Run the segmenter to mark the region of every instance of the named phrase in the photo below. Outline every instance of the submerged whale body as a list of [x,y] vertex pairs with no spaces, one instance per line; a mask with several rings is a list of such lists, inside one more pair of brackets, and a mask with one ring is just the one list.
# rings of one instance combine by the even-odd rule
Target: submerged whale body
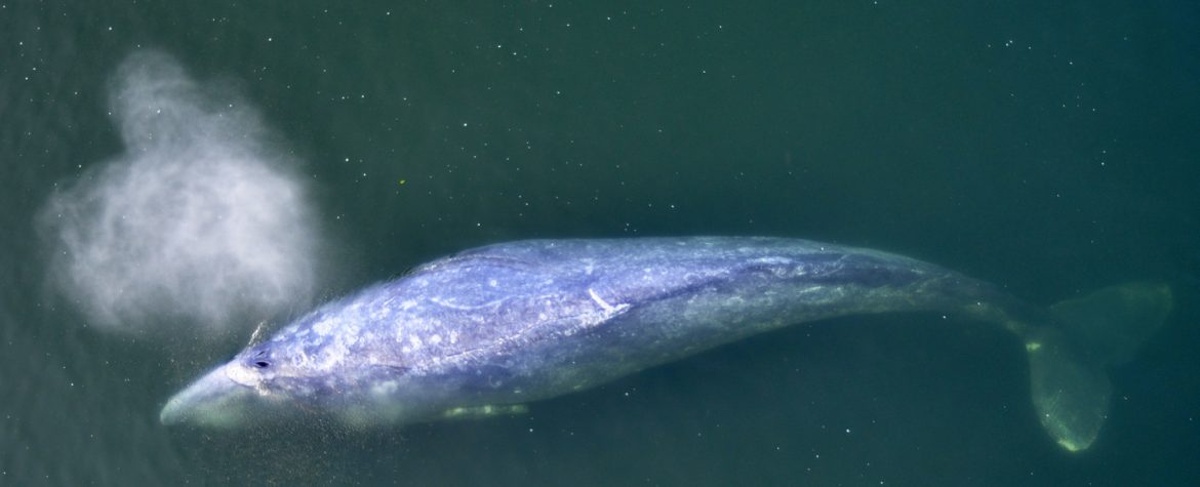
[[1027,304],[986,283],[935,265],[885,252],[794,239],[747,237],[693,237],[598,240],[528,240],[482,247],[425,264],[409,274],[324,305],[236,355],[171,398],[161,412],[161,422],[228,426],[314,414],[333,416],[354,425],[401,424],[468,413],[511,410],[529,402],[582,390],[647,368],[788,325],[854,314],[930,310],[997,324],[1019,336],[1029,354],[1032,401],[1048,434],[1071,452],[1086,449],[1095,440],[1107,414],[1111,386],[1103,369],[1130,359],[1138,344],[1160,327],[1172,303],[1167,286],[1141,283],[1110,288],[1045,309]]

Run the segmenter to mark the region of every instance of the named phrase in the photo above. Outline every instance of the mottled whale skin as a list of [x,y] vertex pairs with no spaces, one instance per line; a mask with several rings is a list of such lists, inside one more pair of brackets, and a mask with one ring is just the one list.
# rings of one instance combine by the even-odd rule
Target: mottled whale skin
[[[1046,310],[1025,304],[978,280],[932,264],[884,252],[795,239],[754,237],[688,237],[596,240],[532,240],[498,244],[470,250],[420,266],[408,274],[322,306],[246,349],[172,398],[161,412],[162,422],[228,426],[295,417],[292,413],[330,415],[353,425],[400,424],[437,418],[455,410],[526,403],[589,388],[650,367],[784,326],[853,314],[932,310],[997,323],[1031,343],[1039,341],[1036,325],[1054,321]],[[1068,424],[1054,437],[1086,449],[1098,425]],[[1101,374],[1103,402],[1099,416],[1106,412],[1108,382]]]

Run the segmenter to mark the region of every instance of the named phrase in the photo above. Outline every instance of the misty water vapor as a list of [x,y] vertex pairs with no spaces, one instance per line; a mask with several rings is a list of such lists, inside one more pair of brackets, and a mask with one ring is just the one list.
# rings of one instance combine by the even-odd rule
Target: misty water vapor
[[110,117],[119,129],[126,151],[112,160],[87,169],[76,181],[66,184],[50,197],[38,219],[39,229],[51,251],[50,280],[100,328],[133,333],[180,331],[182,327],[200,327],[202,333],[244,330],[283,310],[307,306],[313,295],[321,245],[315,211],[310,204],[306,188],[295,170],[295,162],[277,144],[255,110],[216,83],[198,84],[175,59],[156,51],[136,52],[120,65],[109,86]]

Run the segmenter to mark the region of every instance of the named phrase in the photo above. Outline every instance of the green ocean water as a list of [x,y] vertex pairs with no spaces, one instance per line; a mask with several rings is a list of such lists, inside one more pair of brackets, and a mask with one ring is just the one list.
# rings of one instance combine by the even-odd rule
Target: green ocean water
[[[356,2],[22,2],[0,4],[0,485],[1195,485],[1200,482],[1200,365],[1196,300],[1200,274],[1200,7],[1190,2],[760,2],[744,5],[722,2]],[[1000,331],[935,315],[876,316],[810,324],[745,341],[589,391],[533,405],[527,416],[360,431],[324,424],[216,432],[161,426],[157,412],[173,391],[244,346],[257,323],[249,317],[218,334],[172,328],[165,338],[107,331],[46,279],[54,251],[36,217],[53,194],[121,158],[126,148],[108,103],[116,69],[129,55],[148,49],[168,54],[206,87],[256,109],[273,142],[309,188],[334,271],[320,277],[313,300],[331,298],[466,247],[522,238],[720,234],[793,236],[883,249],[943,264],[1046,304],[1110,284],[1140,279],[1168,280],[1176,289],[1176,310],[1135,362],[1114,371],[1115,393],[1110,421],[1095,447],[1077,456],[1062,452],[1041,432],[1030,403],[1022,344]],[[303,300],[273,319],[301,313],[312,303]]]

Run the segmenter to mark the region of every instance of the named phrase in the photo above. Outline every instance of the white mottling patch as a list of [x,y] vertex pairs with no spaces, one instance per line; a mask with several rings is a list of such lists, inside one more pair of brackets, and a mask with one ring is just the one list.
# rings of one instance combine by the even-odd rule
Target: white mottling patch
[[498,287],[498,281],[495,279],[489,279],[488,284],[490,287],[494,288]]
[[442,340],[441,336],[437,334],[430,336],[430,343],[435,344],[440,344]]
[[457,331],[451,331],[450,334],[450,343],[453,344],[457,343],[458,333]]
[[333,326],[332,320],[326,319],[320,321],[311,328],[316,333],[320,335],[326,335],[330,334]]
[[223,367],[226,377],[239,384],[250,387],[257,387],[260,383],[260,377],[249,369],[236,364],[229,364]]
[[374,321],[381,321],[386,320],[391,313],[391,309],[385,307],[380,309],[376,313],[371,314],[371,319]]
[[409,338],[409,342],[413,349],[418,349],[423,346],[423,342],[419,336],[415,335],[411,335]]
[[416,306],[418,301],[414,300],[410,300],[412,299],[404,301],[400,305],[400,309],[405,310],[410,309]]

